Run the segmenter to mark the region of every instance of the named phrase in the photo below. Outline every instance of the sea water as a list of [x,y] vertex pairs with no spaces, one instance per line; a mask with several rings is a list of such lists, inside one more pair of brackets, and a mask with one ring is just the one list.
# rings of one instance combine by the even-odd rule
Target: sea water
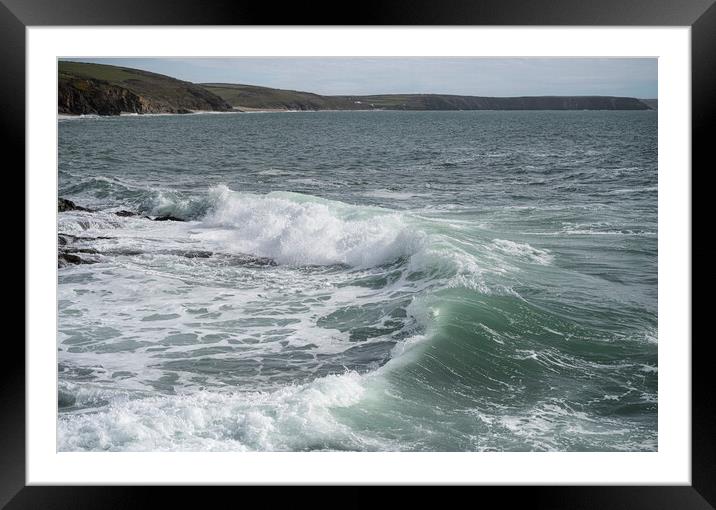
[[[58,213],[58,232],[71,235],[90,263],[58,268],[58,450],[308,451],[313,450],[408,451],[652,451],[657,449],[657,120],[655,111],[466,112],[327,112],[64,118],[59,120],[59,196],[96,211]],[[115,215],[122,209],[152,217],[170,215],[187,221],[161,221]]]

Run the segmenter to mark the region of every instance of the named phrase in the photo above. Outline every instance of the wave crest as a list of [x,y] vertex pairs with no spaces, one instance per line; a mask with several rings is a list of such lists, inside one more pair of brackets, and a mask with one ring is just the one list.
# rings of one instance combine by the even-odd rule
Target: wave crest
[[209,195],[212,205],[202,220],[201,226],[206,228],[198,234],[207,242],[228,246],[232,251],[272,258],[279,263],[290,265],[324,265],[343,264],[355,267],[374,267],[416,253],[424,244],[425,234],[410,227],[401,215],[376,208],[361,207],[301,194],[285,192],[274,192],[267,195],[257,195],[235,192],[223,185],[211,189]]
[[[331,375],[302,386],[289,386],[271,393],[211,392],[204,391],[188,395],[178,395],[128,400],[120,396],[101,412],[64,415],[58,421],[58,451],[95,451],[176,451],[273,451],[386,449],[380,442],[363,437],[353,432],[330,413],[331,409],[352,406],[360,400],[366,390],[364,378],[353,371],[338,375]],[[77,387],[72,387],[75,393],[82,391]]]

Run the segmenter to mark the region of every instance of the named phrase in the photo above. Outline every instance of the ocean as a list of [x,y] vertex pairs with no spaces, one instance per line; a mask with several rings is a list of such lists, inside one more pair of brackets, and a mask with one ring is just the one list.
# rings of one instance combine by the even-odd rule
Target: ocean
[[[398,111],[250,113],[59,118],[59,196],[95,211],[58,212],[58,230],[87,263],[58,268],[58,451],[657,451],[657,113],[653,111],[511,111],[402,112]],[[151,221],[165,215],[186,221]],[[118,216],[121,210],[148,216]]]

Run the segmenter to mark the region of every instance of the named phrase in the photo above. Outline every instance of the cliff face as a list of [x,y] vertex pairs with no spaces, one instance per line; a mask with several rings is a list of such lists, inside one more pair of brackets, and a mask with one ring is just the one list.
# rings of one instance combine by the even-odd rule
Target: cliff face
[[130,113],[144,113],[144,108],[140,97],[126,89],[95,80],[74,79],[60,82],[58,92],[58,112],[62,114],[84,114],[117,115],[123,112]]
[[232,109],[231,105],[218,96],[200,86],[154,73],[112,66],[60,61],[59,65],[58,88],[58,112],[65,114],[84,114],[117,115],[121,113],[188,113],[192,111],[227,111]]

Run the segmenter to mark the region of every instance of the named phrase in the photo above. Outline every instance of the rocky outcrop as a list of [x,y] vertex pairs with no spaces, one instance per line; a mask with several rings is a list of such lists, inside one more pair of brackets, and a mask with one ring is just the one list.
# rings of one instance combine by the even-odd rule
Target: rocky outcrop
[[[141,255],[143,251],[124,247],[109,248],[105,247],[100,251],[91,246],[98,246],[92,243],[98,240],[112,239],[112,237],[100,236],[80,236],[64,233],[58,233],[58,268],[76,265],[97,263],[111,256],[126,256]],[[272,258],[241,254],[222,253],[205,250],[164,250],[153,253],[183,257],[190,259],[212,259],[217,265],[238,266],[256,268],[272,267],[278,265]]]
[[151,113],[175,113],[184,114],[196,111],[228,111],[233,108],[220,97],[198,85],[155,73],[121,67],[73,62],[60,61],[58,81],[58,112],[62,114],[78,114],[117,115],[124,113],[142,114]]
[[[58,233],[58,267],[64,267],[68,265],[85,264],[98,262],[101,254],[94,249],[88,247],[83,243],[99,239],[110,239],[107,237],[80,237],[70,234]],[[187,220],[170,215],[166,215],[154,217],[143,215],[137,212],[125,210],[120,210],[113,213],[120,217],[134,217],[146,219],[152,221],[177,221],[182,222]],[[96,212],[91,209],[80,206],[70,200],[60,197],[58,200],[58,212],[80,211],[87,212]],[[255,263],[260,264],[268,264],[268,262],[258,259]],[[207,252],[208,256],[212,256],[211,252]]]
[[170,215],[163,215],[165,216],[160,216],[153,218],[149,218],[155,221],[187,221],[184,219],[180,218]]
[[143,109],[141,98],[127,89],[96,80],[85,79],[64,80],[59,83],[58,98],[58,112],[62,114],[81,114],[118,115],[122,113],[141,113]]
[[58,212],[75,211],[85,211],[90,212],[93,210],[86,208],[77,205],[73,202],[67,199],[62,198],[58,198]]
[[125,210],[121,210],[115,212],[116,215],[122,217],[130,217],[139,216],[139,214],[135,212]]
[[64,267],[68,265],[76,265],[81,264],[86,262],[82,258],[74,254],[62,251],[58,251],[58,267]]
[[58,87],[58,114],[92,114],[105,116],[126,113],[142,114],[147,113],[171,113],[186,114],[191,113],[195,110],[210,110],[225,111],[231,108],[222,101],[208,101],[199,94],[185,98],[173,100],[169,98],[153,98],[137,94],[126,88],[98,80],[86,79],[61,80]]
[[64,267],[69,265],[88,264],[94,263],[99,261],[98,253],[95,249],[87,247],[82,244],[83,239],[69,234],[58,234],[58,267]]
[[[140,217],[154,221],[174,221],[183,222],[188,220],[168,214],[154,217],[143,215],[137,212],[126,210],[120,210],[113,213],[116,215],[122,217]],[[76,211],[95,212],[91,209],[80,206],[70,200],[63,198],[58,198],[58,212]]]
[[136,212],[124,210],[120,210],[115,212],[114,214],[121,217],[140,217],[154,221],[178,221],[182,222],[187,220],[171,215],[166,215],[153,217],[141,214]]

